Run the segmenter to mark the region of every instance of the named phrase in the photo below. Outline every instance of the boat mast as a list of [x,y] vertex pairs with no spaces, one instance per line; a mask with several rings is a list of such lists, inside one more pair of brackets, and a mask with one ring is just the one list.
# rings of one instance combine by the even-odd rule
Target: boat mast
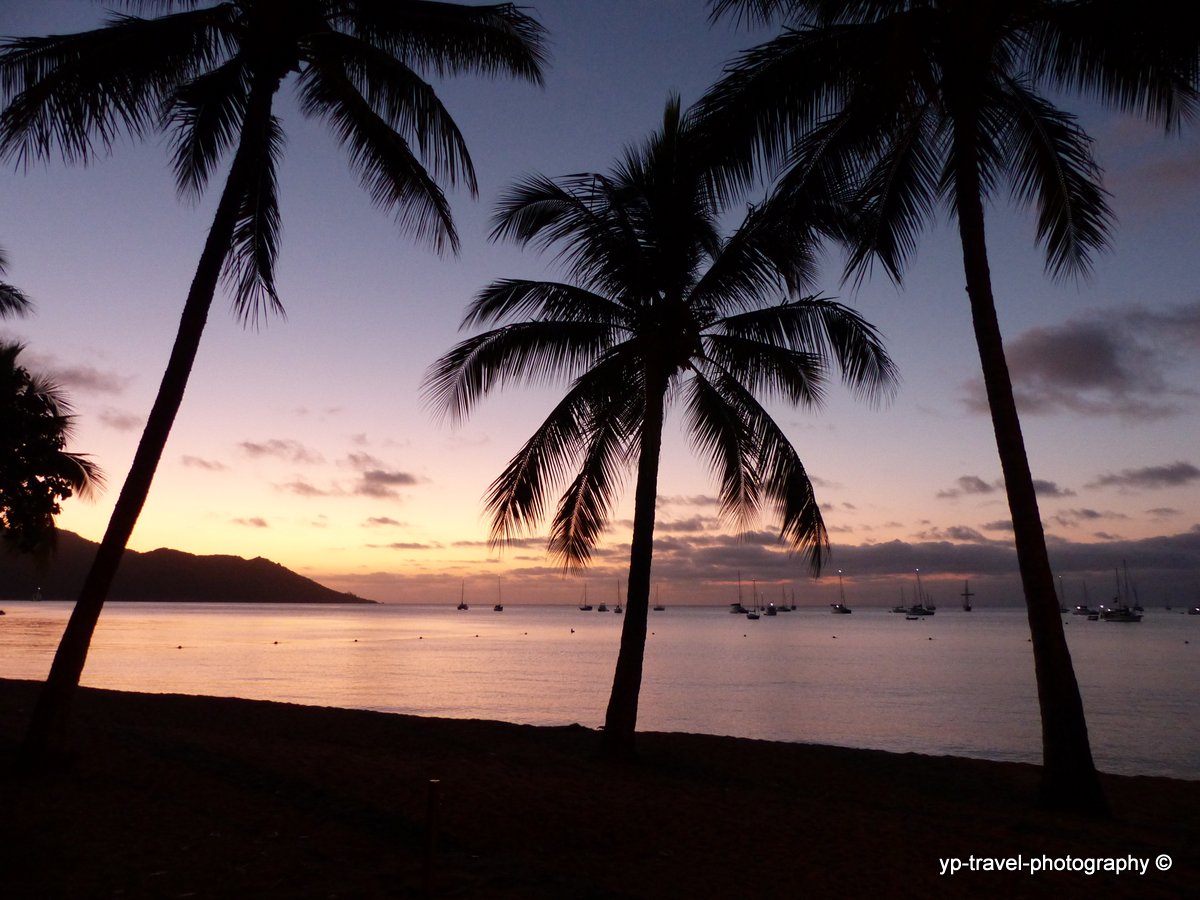
[[961,596],[963,597],[963,607],[964,611],[971,611],[972,609],[970,598],[975,595],[969,591],[969,579],[964,581],[964,591]]

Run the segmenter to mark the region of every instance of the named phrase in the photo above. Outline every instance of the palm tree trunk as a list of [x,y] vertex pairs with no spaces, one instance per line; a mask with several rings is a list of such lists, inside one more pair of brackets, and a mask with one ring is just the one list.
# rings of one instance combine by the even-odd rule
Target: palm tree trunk
[[238,148],[192,281],[168,363],[130,469],[58,647],[48,677],[40,693],[20,753],[21,764],[31,768],[48,764],[67,753],[69,708],[80,680],[94,631],[128,541],[143,508],[175,418],[180,407],[235,227],[245,186],[254,171],[255,155],[267,144],[255,132],[264,133],[270,122],[272,97],[279,83],[276,79],[274,86],[263,84],[252,91]]
[[645,414],[640,442],[628,584],[622,633],[614,679],[606,714],[601,751],[609,758],[629,759],[634,755],[635,734],[647,631],[658,478],[664,415],[665,380],[656,373],[647,373]]
[[1016,550],[1030,628],[1043,736],[1042,803],[1052,808],[1094,814],[1107,813],[1107,804],[1094,766],[1081,698],[1064,632],[1035,491],[1003,347],[990,277],[976,146],[964,128],[957,135],[956,202],[967,289],[983,374],[1013,525]]

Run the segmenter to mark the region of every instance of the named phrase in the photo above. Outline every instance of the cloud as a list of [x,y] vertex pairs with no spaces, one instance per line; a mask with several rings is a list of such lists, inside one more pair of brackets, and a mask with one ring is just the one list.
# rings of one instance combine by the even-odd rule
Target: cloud
[[243,452],[252,458],[274,457],[301,464],[314,464],[324,462],[323,458],[320,454],[305,447],[296,440],[271,439],[263,442],[245,441],[241,442],[237,445]]
[[126,432],[136,430],[144,424],[144,419],[139,416],[110,408],[105,408],[98,413],[98,418],[102,424],[117,431]]
[[986,543],[991,540],[975,529],[965,526],[951,526],[946,528],[934,528],[918,533],[917,537],[923,541],[949,541],[971,543]]
[[52,355],[32,353],[25,356],[26,364],[33,370],[45,372],[61,387],[71,393],[103,394],[118,395],[123,394],[128,386],[135,380],[134,376],[121,375],[110,370],[101,370],[89,365],[73,364],[62,364]]
[[[1200,301],[1159,311],[1135,307],[1114,308],[1092,312],[1088,317],[1069,320],[1061,325],[1030,329],[1008,344],[1006,353],[1018,405],[1023,413],[1041,415],[1071,412],[1088,416],[1109,416],[1137,422],[1178,416],[1195,407],[1197,393],[1185,375],[1200,346]],[[972,412],[986,413],[988,408],[980,379],[974,379],[965,386],[965,403]]]
[[1167,465],[1151,466],[1138,469],[1125,469],[1118,473],[1104,474],[1086,486],[1090,487],[1117,487],[1121,489],[1143,490],[1182,486],[1200,479],[1200,470],[1194,464],[1178,461]]
[[1037,479],[1033,479],[1033,483],[1035,491],[1040,497],[1061,498],[1072,497],[1076,496],[1075,491],[1065,488],[1061,488],[1054,482]]
[[424,550],[441,549],[442,545],[437,543],[428,544],[422,543],[395,542],[387,544],[367,544],[366,547],[370,549],[405,550]]
[[1074,527],[1086,522],[1094,522],[1105,519],[1125,520],[1129,518],[1126,514],[1110,511],[1102,512],[1088,508],[1062,510],[1048,520],[1065,527]]
[[999,531],[1013,533],[1014,529],[1011,519],[997,520],[985,524],[980,527],[987,531]]
[[1001,485],[987,482],[977,476],[969,475],[960,477],[955,481],[959,487],[937,491],[936,498],[947,499],[956,498],[963,495],[986,495],[994,493]]
[[188,455],[181,456],[181,462],[184,467],[195,468],[211,471],[222,471],[227,469],[227,466],[218,461],[204,459],[199,457]]
[[322,497],[331,496],[332,492],[318,488],[307,482],[300,480],[296,480],[283,484],[277,485],[277,489],[303,497]]
[[363,527],[382,527],[387,526],[402,527],[407,524],[389,517],[370,517],[363,523]]
[[236,518],[231,521],[235,524],[249,527],[260,528],[265,528],[269,527],[267,521],[261,517],[253,517],[249,518]]
[[352,492],[358,495],[379,498],[394,498],[400,496],[395,487],[416,485],[420,481],[412,474],[396,471],[388,471],[380,469],[373,469],[364,472]]

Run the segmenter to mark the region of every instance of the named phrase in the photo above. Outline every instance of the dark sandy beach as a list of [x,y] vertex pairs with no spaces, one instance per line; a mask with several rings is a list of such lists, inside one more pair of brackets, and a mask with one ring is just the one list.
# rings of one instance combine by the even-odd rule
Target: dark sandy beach
[[[1111,821],[1095,821],[1039,811],[1034,802],[1037,770],[1031,766],[680,734],[641,734],[639,761],[632,768],[603,763],[595,755],[596,733],[580,727],[538,728],[489,722],[445,720],[224,699],[84,691],[77,704],[75,759],[53,775],[19,775],[12,759],[38,685],[0,679],[0,897],[424,897],[431,779],[438,781],[430,896],[475,898],[1044,897],[1200,897],[1200,782],[1107,776],[1103,779],[1115,812]],[[1147,874],[976,872],[941,875],[942,859],[996,858],[1127,859],[1149,859]],[[1160,854],[1171,856],[1170,871],[1158,871]]]

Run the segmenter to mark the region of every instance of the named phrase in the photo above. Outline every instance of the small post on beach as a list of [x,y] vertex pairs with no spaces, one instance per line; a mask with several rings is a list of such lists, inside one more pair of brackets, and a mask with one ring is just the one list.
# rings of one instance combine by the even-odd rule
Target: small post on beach
[[440,802],[440,779],[430,779],[428,783],[427,798],[426,827],[426,835],[423,872],[424,893],[426,897],[433,897],[433,875]]

